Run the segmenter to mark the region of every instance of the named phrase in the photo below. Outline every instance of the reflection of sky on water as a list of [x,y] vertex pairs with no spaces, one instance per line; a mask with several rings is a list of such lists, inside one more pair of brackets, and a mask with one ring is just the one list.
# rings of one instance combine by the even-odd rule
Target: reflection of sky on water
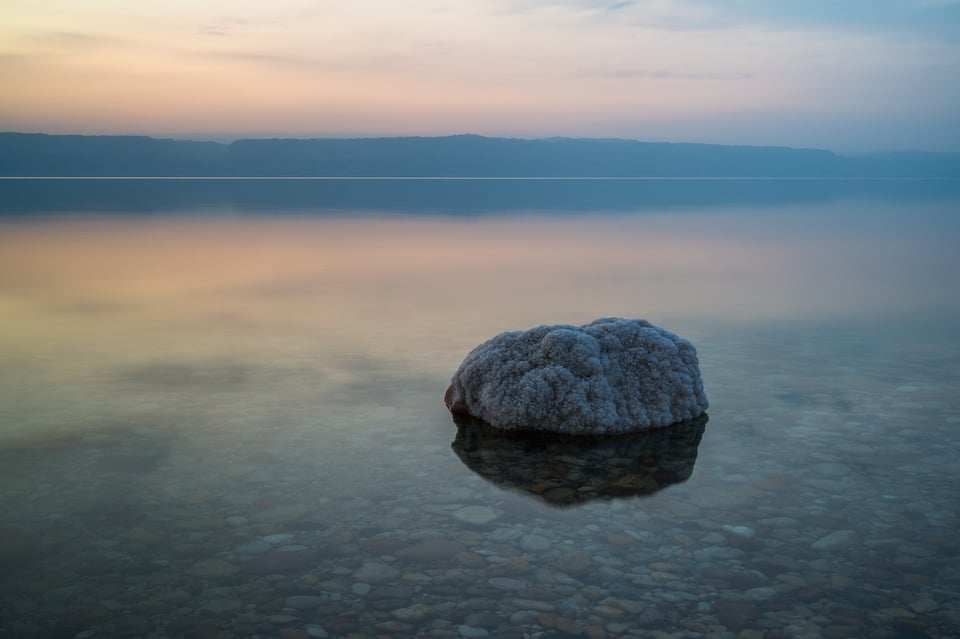
[[[477,305],[493,310],[506,322],[571,321],[593,314],[708,317],[732,320],[853,314],[889,310],[894,300],[916,307],[957,303],[951,299],[949,269],[956,264],[949,238],[956,224],[933,210],[915,210],[909,215],[880,210],[862,214],[852,205],[808,211],[801,209],[673,215],[530,217],[482,219],[395,218],[247,218],[207,219],[134,217],[6,223],[0,242],[6,303],[11,310],[36,314],[39,307],[99,315],[116,311],[131,318],[144,313],[170,321],[217,320],[231,328],[248,323],[319,324],[357,332],[371,321],[384,326],[380,313],[390,312],[389,332],[406,330],[406,319],[422,329],[425,318],[441,325],[478,321]],[[34,301],[28,312],[18,302]]]
[[[33,406],[42,412],[57,404],[116,407],[146,397],[219,412],[241,411],[252,397],[295,406],[380,393],[402,394],[404,380],[421,377],[441,389],[467,350],[498,331],[554,322],[580,323],[602,315],[645,317],[681,332],[703,321],[828,320],[958,310],[952,277],[958,263],[950,240],[955,224],[939,201],[908,208],[873,201],[868,208],[837,201],[811,209],[797,204],[764,210],[718,210],[636,214],[457,218],[432,216],[292,217],[283,215],[236,218],[129,216],[7,219],[0,234],[4,376],[8,411]],[[206,401],[218,394],[234,398],[222,404]]]

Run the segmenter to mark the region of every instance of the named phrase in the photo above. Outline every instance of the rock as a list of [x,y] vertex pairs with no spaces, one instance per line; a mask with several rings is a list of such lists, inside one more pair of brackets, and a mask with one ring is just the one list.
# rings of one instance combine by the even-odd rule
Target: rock
[[718,617],[721,623],[729,629],[734,630],[739,630],[744,627],[747,623],[757,618],[759,614],[759,609],[752,604],[733,601],[721,600],[716,603],[715,608]]
[[839,530],[828,534],[814,542],[811,547],[816,550],[833,550],[851,545],[856,539],[856,533],[852,530]]
[[620,608],[615,607],[603,604],[593,607],[592,612],[597,615],[608,618],[619,618],[626,614],[626,611]]
[[239,611],[243,606],[242,602],[238,599],[232,598],[219,598],[207,601],[202,607],[204,609],[216,614],[223,613]]
[[431,562],[440,560],[449,559],[457,555],[464,548],[461,544],[453,540],[439,539],[430,539],[418,543],[398,550],[394,553],[398,558],[409,561],[420,562]]
[[207,559],[199,562],[193,565],[187,572],[192,575],[208,579],[215,579],[230,576],[234,574],[238,571],[237,567],[230,563],[219,559]]
[[509,601],[511,605],[519,609],[533,610],[547,612],[555,611],[555,607],[553,604],[543,601],[531,599],[520,598],[516,598]]
[[485,572],[489,577],[506,577],[526,574],[533,571],[533,567],[524,559],[518,558],[495,564],[486,569]]
[[280,523],[299,519],[308,513],[312,512],[313,508],[305,505],[286,505],[284,506],[279,506],[260,511],[252,515],[250,519],[255,522],[271,522]]
[[454,375],[444,401],[454,415],[470,415],[500,429],[548,431],[575,434],[613,434],[666,426],[701,416],[708,408],[695,347],[689,342],[642,319],[602,318],[579,327],[570,325],[541,326],[527,331],[505,332],[471,350]]
[[709,546],[694,552],[694,557],[701,562],[709,562],[735,559],[743,556],[744,552],[738,549],[724,546]]
[[509,620],[511,624],[518,625],[527,625],[532,623],[536,620],[536,615],[529,611],[523,610],[521,611],[517,611],[510,615]]
[[725,531],[738,536],[746,538],[753,538],[757,535],[753,528],[745,526],[724,525],[720,527]]
[[452,512],[452,516],[456,519],[463,522],[478,525],[485,524],[497,518],[498,514],[492,508],[485,506],[466,506]]
[[414,623],[426,618],[432,614],[432,609],[424,604],[418,603],[410,606],[393,610],[390,614],[396,620],[406,623]]
[[301,610],[306,610],[315,609],[323,603],[323,598],[316,596],[300,595],[288,597],[285,601],[285,605],[290,608]]
[[148,620],[134,616],[122,616],[110,622],[108,627],[113,637],[137,637],[147,635],[155,630],[155,624]]
[[244,563],[242,567],[245,572],[260,574],[285,573],[305,569],[316,556],[316,550],[312,549],[290,551],[274,551],[257,557]]
[[910,608],[915,612],[919,614],[923,614],[937,610],[941,607],[936,601],[929,597],[923,597],[910,604]]
[[747,598],[752,601],[765,601],[776,598],[778,596],[778,592],[774,588],[768,587],[756,587],[748,590],[744,593]]
[[832,476],[843,476],[850,473],[850,468],[842,463],[832,462],[824,462],[813,465],[812,470],[818,474]]
[[499,590],[510,591],[515,591],[526,587],[526,583],[519,580],[507,577],[493,577],[488,580],[488,583]]
[[354,579],[360,582],[369,583],[380,583],[392,580],[399,576],[399,571],[385,564],[378,562],[368,561],[361,566],[361,568],[354,573]]
[[268,552],[273,549],[270,543],[260,540],[253,541],[242,543],[234,547],[234,551],[240,554],[254,555]]
[[521,546],[524,550],[532,552],[542,552],[546,550],[550,547],[551,543],[549,540],[539,535],[533,534],[527,534],[521,540]]
[[830,625],[821,629],[821,634],[824,639],[845,639],[856,636],[861,631],[859,627],[851,625]]
[[502,543],[516,540],[523,535],[523,530],[518,527],[516,528],[499,528],[489,533],[488,538],[497,543]]
[[378,601],[387,600],[395,600],[408,601],[413,597],[414,591],[411,587],[404,585],[383,585],[373,588],[369,594],[370,599]]
[[325,639],[330,636],[323,627],[317,624],[310,624],[306,626],[305,625],[304,629],[308,636],[314,639]]

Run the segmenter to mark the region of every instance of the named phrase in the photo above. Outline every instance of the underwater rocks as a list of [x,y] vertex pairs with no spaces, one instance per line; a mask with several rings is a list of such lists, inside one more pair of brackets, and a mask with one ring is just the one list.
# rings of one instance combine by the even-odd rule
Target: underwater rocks
[[702,416],[708,407],[695,348],[689,341],[641,319],[603,318],[581,326],[563,325],[541,326],[525,331],[504,332],[471,350],[454,375],[444,401],[454,415],[468,415],[500,429],[599,435],[622,433],[666,426]]

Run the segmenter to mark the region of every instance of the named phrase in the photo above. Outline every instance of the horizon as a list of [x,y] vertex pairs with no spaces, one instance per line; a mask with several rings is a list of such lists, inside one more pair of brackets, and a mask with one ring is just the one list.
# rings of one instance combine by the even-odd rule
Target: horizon
[[0,8],[0,76],[7,90],[0,112],[0,130],[87,135],[145,135],[162,138],[222,140],[272,138],[447,136],[469,131],[488,137],[538,138],[610,138],[681,143],[828,149],[840,153],[905,151],[960,152],[960,87],[955,80],[960,64],[960,2],[953,0],[886,0],[846,3],[817,0],[801,4],[740,0],[719,8],[706,0],[623,1],[569,0],[416,1],[399,6],[383,0],[333,6],[291,0],[267,6],[241,5],[215,0],[200,5],[179,1],[130,9],[119,0],[92,0],[81,5],[61,0],[4,3]]
[[225,145],[240,141],[255,140],[294,140],[299,141],[322,140],[401,139],[427,139],[469,137],[508,140],[521,140],[532,141],[558,139],[578,141],[615,141],[652,144],[782,149],[800,151],[826,151],[842,157],[852,157],[876,155],[908,154],[957,155],[960,151],[943,151],[920,148],[891,148],[866,151],[807,146],[795,146],[772,144],[762,144],[724,143],[654,139],[649,140],[621,137],[587,137],[562,135],[546,136],[499,136],[465,132],[433,135],[423,134],[383,135],[372,134],[368,135],[348,133],[344,134],[292,134],[279,135],[266,133],[245,135],[157,134],[132,132],[128,133],[53,133],[45,131],[24,131],[0,130],[0,135],[26,135],[96,137],[125,137],[186,142],[208,142]]

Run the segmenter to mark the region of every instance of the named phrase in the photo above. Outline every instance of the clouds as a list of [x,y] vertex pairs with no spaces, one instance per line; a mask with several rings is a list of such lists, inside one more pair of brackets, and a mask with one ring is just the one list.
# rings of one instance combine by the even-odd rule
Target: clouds
[[[906,113],[948,131],[960,108],[958,3],[926,0],[878,0],[870,2],[732,0],[722,3],[694,0],[415,0],[404,4],[383,0],[319,4],[297,0],[273,3],[172,0],[162,5],[138,5],[136,14],[118,0],[88,0],[81,9],[65,0],[0,5],[0,77],[11,96],[0,107],[0,129],[164,133],[269,131],[299,135],[343,131],[377,134],[443,134],[469,131],[494,135],[609,135],[647,139],[674,138],[684,122],[702,138],[706,123],[759,119],[781,122],[763,138],[773,144],[819,145],[859,111],[875,122],[903,123]],[[958,137],[925,136],[912,145],[960,148]],[[711,141],[737,142],[745,127],[712,130]],[[797,121],[822,124],[797,130]],[[888,146],[880,138],[860,145]]]
[[235,36],[236,32],[250,22],[243,18],[234,16],[226,16],[201,24],[198,29],[198,33],[203,35],[219,37]]
[[581,69],[580,74],[585,77],[607,78],[614,79],[647,78],[675,80],[746,80],[754,77],[753,73],[739,72],[722,73],[708,72],[680,72],[661,69],[654,70],[630,68],[612,69]]
[[720,3],[709,0],[635,0],[631,4],[660,27],[684,29],[692,28],[725,29],[744,27],[758,27],[794,31],[814,28],[860,32],[907,33],[919,33],[925,36],[954,40],[960,39],[960,0],[848,0],[840,2],[836,0],[730,0]]

